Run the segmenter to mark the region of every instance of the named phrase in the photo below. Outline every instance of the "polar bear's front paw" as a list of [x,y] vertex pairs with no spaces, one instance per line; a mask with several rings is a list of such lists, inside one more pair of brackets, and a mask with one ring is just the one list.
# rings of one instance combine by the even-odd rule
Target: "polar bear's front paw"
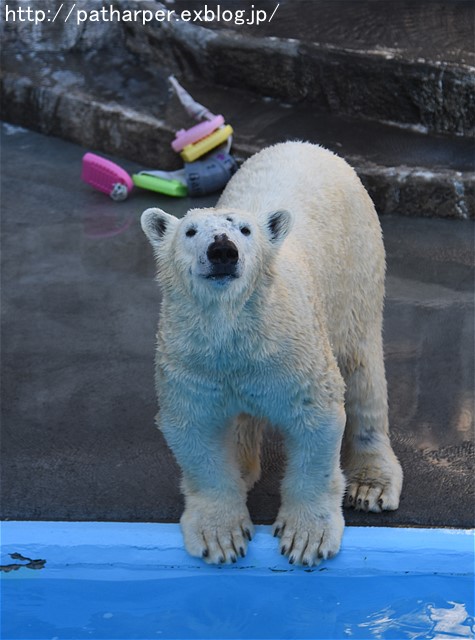
[[396,457],[390,448],[380,453],[367,453],[353,454],[348,464],[345,465],[345,473],[348,484],[344,503],[346,507],[352,507],[357,510],[380,512],[384,510],[394,510],[398,509],[402,483],[402,469]]
[[324,515],[316,515],[309,509],[287,508],[281,508],[274,526],[274,536],[280,537],[280,549],[282,554],[288,557],[291,564],[301,564],[305,566],[312,566],[317,564],[323,559],[330,558],[338,553],[344,528],[344,521],[341,509],[338,505],[335,512]]
[[253,527],[247,508],[244,504],[227,503],[224,498],[221,504],[209,501],[202,497],[196,497],[192,500],[188,499],[186,508],[180,521],[187,551],[193,556],[202,558],[209,564],[236,563],[238,556],[244,557],[247,550],[247,543],[252,539]]

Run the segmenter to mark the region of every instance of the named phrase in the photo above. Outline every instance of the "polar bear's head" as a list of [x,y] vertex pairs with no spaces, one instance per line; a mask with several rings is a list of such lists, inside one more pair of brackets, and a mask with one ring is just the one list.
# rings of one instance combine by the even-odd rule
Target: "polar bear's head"
[[156,208],[151,208],[142,213],[141,224],[154,249],[158,266],[158,276],[162,284],[184,289],[190,293],[200,296],[213,297],[224,294],[231,296],[254,289],[259,277],[271,273],[274,255],[291,228],[291,214],[286,211],[276,211],[262,215],[252,215],[235,210],[211,209],[191,209],[184,218],[179,219]]

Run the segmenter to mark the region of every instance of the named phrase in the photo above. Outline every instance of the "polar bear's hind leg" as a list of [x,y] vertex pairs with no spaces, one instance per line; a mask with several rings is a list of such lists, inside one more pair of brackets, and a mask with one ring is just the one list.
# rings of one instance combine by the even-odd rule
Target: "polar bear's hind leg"
[[345,506],[360,510],[377,512],[398,509],[402,483],[402,469],[390,445],[388,422],[387,389],[383,358],[381,332],[378,328],[362,342],[357,358],[352,358],[352,363],[343,364],[342,369],[346,385],[345,405],[347,420],[342,449],[342,462],[347,482]]

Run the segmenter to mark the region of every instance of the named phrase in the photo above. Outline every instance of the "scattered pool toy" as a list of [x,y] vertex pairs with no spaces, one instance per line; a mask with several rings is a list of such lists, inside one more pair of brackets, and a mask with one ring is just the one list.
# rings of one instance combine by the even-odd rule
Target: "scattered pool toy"
[[224,116],[211,113],[206,107],[195,101],[172,75],[169,80],[182,104],[189,115],[201,122],[188,129],[178,130],[170,146],[184,159],[184,166],[182,170],[171,172],[156,170],[146,170],[130,175],[116,163],[89,152],[85,154],[82,161],[82,180],[97,189],[108,195],[115,201],[125,200],[135,186],[173,197],[200,196],[209,194],[222,190],[237,169],[237,164],[230,153],[233,131],[232,126],[225,124]]
[[184,169],[172,172],[146,170],[133,175],[132,179],[136,186],[176,197],[184,197],[188,195],[193,197],[207,195],[221,190],[227,183],[238,167],[236,162],[232,156],[224,151],[220,151],[204,159],[190,163],[185,163]]
[[125,200],[133,189],[133,181],[127,172],[118,165],[109,160],[89,152],[83,156],[82,163],[82,170],[81,179],[98,190],[110,196],[113,200],[118,201]]
[[172,74],[168,79],[182,105],[190,116],[194,119],[199,121],[202,120],[212,120],[215,116],[207,108],[196,101],[192,97],[179,83]]
[[220,151],[204,159],[190,163],[185,163],[184,171],[189,195],[193,197],[205,195],[219,191],[225,186],[232,176],[237,170],[238,166],[234,158],[228,153],[224,151]]
[[225,126],[217,129],[212,133],[204,138],[186,146],[180,154],[183,160],[191,163],[203,156],[224,143],[233,135],[233,128],[229,125],[225,125]]
[[221,115],[217,115],[211,120],[202,122],[194,126],[187,130],[182,129],[177,132],[175,138],[172,142],[171,145],[174,151],[181,152],[186,147],[212,134],[215,130],[224,125],[224,117]]
[[194,119],[203,121],[187,130],[182,129],[176,133],[176,137],[171,144],[172,148],[179,153],[185,162],[193,162],[226,142],[226,153],[230,151],[232,140],[233,130],[231,126],[226,124],[222,115],[215,115],[202,105],[194,100],[190,94],[180,85],[174,76],[170,76],[169,80],[178,98],[185,109]]
[[180,180],[169,178],[164,176],[165,172],[143,171],[132,175],[133,183],[138,187],[161,193],[169,196],[178,197],[184,197],[188,195],[188,191],[186,185]]

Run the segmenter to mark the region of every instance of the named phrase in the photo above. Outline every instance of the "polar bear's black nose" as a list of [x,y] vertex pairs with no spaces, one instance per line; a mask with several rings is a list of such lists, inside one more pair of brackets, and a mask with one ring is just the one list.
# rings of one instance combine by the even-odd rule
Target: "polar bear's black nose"
[[238,261],[239,256],[237,246],[224,234],[215,237],[215,241],[208,247],[207,253],[207,257],[211,264],[217,267],[223,266],[230,267],[234,266]]

